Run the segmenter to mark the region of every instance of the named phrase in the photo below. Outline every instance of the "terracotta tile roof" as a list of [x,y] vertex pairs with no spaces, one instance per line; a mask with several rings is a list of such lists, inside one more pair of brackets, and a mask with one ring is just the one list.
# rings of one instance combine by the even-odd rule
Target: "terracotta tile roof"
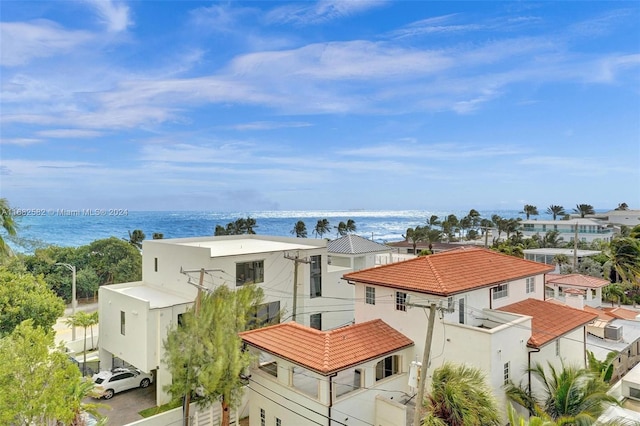
[[408,290],[429,294],[446,296],[478,288],[485,287],[521,278],[545,273],[554,270],[553,266],[518,258],[482,248],[472,248],[466,247],[453,250],[359,271],[346,274],[343,278],[350,281]]
[[545,277],[545,284],[573,286],[588,288],[600,288],[609,285],[609,281],[600,278],[579,274],[547,274]]
[[598,315],[598,319],[608,322],[614,319],[614,317],[610,315],[605,311],[604,310],[595,308],[585,305],[583,309],[587,312],[594,313]]
[[640,315],[640,312],[625,308],[621,307],[617,307],[613,308],[604,308],[605,312],[614,317],[614,318],[631,320],[635,320],[636,316]]
[[391,327],[381,320],[377,319],[370,321],[352,325],[328,331],[321,331],[292,322],[283,323],[268,327],[240,333],[241,338],[248,344],[324,375],[330,374],[413,345],[413,341]]
[[581,327],[595,320],[598,316],[597,314],[548,301],[543,301],[535,299],[527,299],[522,301],[500,308],[498,310],[532,317],[532,334],[527,344],[530,347],[538,348],[563,335],[579,327]]

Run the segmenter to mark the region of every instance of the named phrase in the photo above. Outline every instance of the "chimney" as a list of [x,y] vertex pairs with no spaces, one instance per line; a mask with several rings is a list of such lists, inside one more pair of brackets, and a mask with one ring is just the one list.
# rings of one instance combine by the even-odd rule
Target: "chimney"
[[580,290],[573,291],[569,290],[570,291],[565,291],[565,303],[569,306],[580,310],[584,310],[584,296]]

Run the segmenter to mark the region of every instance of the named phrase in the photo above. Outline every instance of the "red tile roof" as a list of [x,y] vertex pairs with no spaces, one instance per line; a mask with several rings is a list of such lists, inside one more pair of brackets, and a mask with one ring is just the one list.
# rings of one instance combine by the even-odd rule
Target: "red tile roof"
[[538,348],[563,335],[587,324],[598,318],[598,314],[585,311],[562,305],[549,301],[543,301],[535,299],[527,299],[522,301],[500,308],[498,310],[532,317],[532,334],[527,345],[531,347]]
[[631,320],[635,320],[636,316],[640,315],[640,312],[625,308],[619,307],[614,308],[603,308],[607,313],[615,318],[622,319]]
[[380,319],[352,325],[328,331],[321,331],[292,322],[283,323],[272,326],[240,333],[241,338],[248,344],[324,375],[330,374],[413,345],[413,341],[380,320]]
[[588,312],[597,314],[599,319],[608,322],[614,319],[614,317],[610,315],[605,311],[604,310],[595,308],[585,305],[584,310]]
[[610,284],[610,282],[600,278],[579,274],[547,274],[545,277],[545,284],[573,286],[587,288],[600,288]]
[[415,291],[428,294],[447,296],[478,288],[489,286],[513,280],[545,273],[554,270],[553,266],[518,258],[482,248],[470,248],[466,247],[373,268],[363,270],[346,274],[343,278],[350,281]]

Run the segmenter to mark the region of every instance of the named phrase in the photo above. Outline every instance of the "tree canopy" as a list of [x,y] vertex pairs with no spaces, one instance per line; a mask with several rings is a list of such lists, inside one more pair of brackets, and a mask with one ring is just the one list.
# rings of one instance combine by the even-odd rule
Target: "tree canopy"
[[172,375],[172,383],[165,388],[175,400],[194,393],[198,396],[195,401],[198,405],[206,406],[221,400],[223,411],[223,425],[229,425],[229,409],[238,403],[242,394],[244,383],[241,376],[251,362],[250,353],[242,351],[242,343],[238,333],[245,330],[255,314],[257,306],[262,299],[262,291],[259,287],[248,285],[233,290],[222,284],[211,293],[202,295],[199,311],[195,312],[195,307],[184,314],[182,325],[173,327],[169,332],[164,342],[165,354],[164,361]]
[[8,271],[5,267],[0,267],[0,337],[10,334],[19,324],[26,320],[31,319],[35,326],[41,327],[46,330],[50,330],[64,311],[64,302],[49,289],[43,278],[24,273],[16,273]]
[[481,370],[469,366],[446,363],[441,367],[435,369],[433,374],[431,391],[423,403],[426,413],[422,421],[422,425],[431,426],[501,425],[498,413],[497,403],[488,384]]
[[[17,233],[17,225],[15,224],[13,212],[6,198],[0,198],[0,227],[10,236],[15,236]],[[11,254],[11,250],[4,240],[4,239],[0,233],[0,258],[5,257]]]
[[608,386],[599,375],[587,369],[564,365],[559,369],[549,362],[546,369],[541,363],[537,363],[529,370],[542,386],[542,392],[538,395],[530,393],[528,389],[511,383],[507,385],[506,394],[509,399],[529,410],[530,414],[540,417],[548,416],[555,421],[561,421],[566,425],[592,425],[606,408],[606,404],[617,404],[616,399],[606,393]]
[[0,424],[21,425],[25,426],[55,424],[71,424],[83,410],[96,414],[94,405],[82,403],[93,386],[92,382],[83,382],[77,368],[60,348],[55,347],[53,333],[45,331],[42,327],[34,327],[33,320],[27,320],[18,325],[11,333],[0,340],[0,389]]
[[306,225],[303,220],[298,220],[295,224],[292,230],[291,229],[291,234],[292,234],[299,238],[307,238],[307,230]]

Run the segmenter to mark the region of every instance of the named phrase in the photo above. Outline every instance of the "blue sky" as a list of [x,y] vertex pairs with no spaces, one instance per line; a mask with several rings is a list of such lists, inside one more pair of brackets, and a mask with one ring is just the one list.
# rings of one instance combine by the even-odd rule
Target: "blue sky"
[[640,2],[441,2],[330,1],[308,2],[89,1],[2,1],[1,7],[1,80],[0,195],[19,208],[127,208],[133,210],[183,210],[245,211],[275,209],[519,209],[527,202],[543,210],[552,203],[570,208],[582,202],[603,210],[623,202],[640,209],[640,26]]

